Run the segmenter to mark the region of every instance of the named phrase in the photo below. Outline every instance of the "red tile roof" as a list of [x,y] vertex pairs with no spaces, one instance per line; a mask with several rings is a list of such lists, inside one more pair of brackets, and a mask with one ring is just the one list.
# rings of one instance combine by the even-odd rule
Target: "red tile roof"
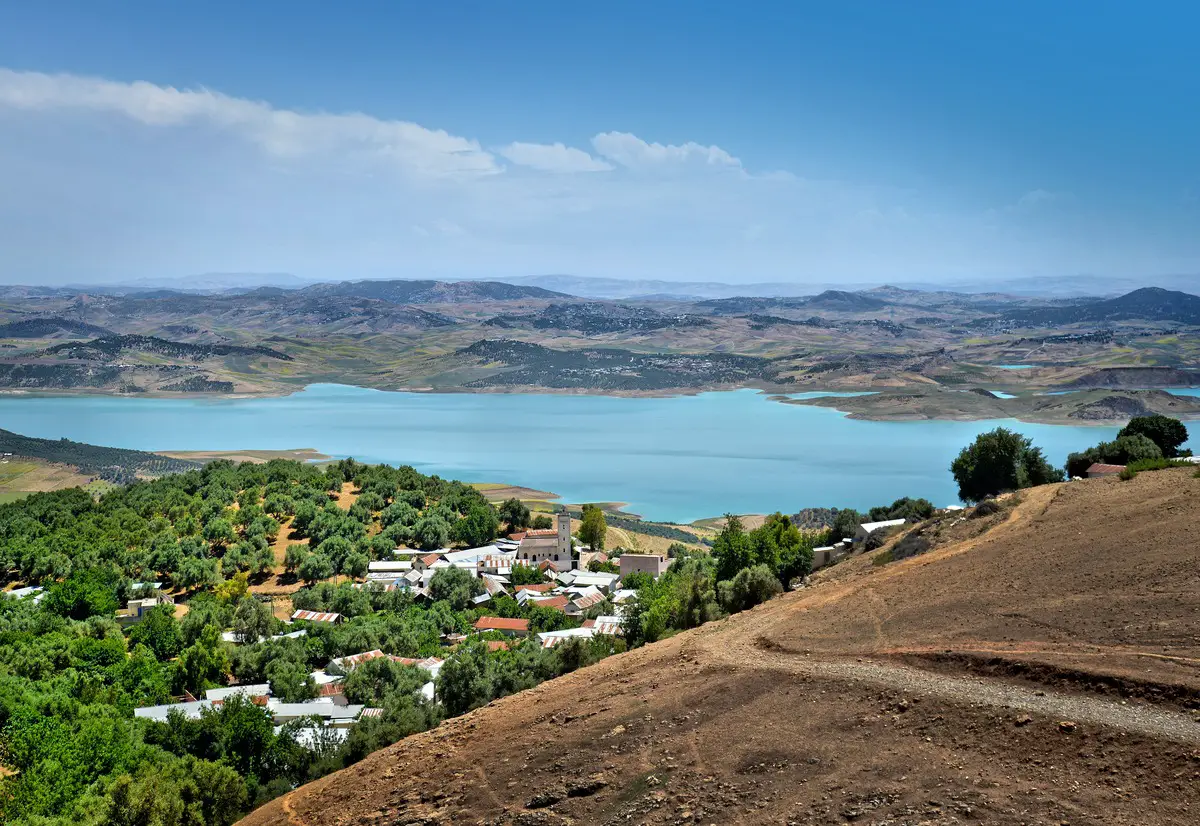
[[485,642],[489,651],[507,650],[512,646],[509,642],[501,640],[490,640]]
[[515,591],[519,592],[523,590],[538,593],[544,593],[556,587],[554,583],[541,583],[537,584],[528,584],[515,586]]
[[525,538],[556,537],[557,533],[557,529],[536,529],[534,530],[530,530],[525,533]]
[[1120,465],[1101,463],[1093,463],[1086,471],[1087,474],[1098,473],[1106,474],[1119,473],[1126,469],[1124,465]]
[[431,566],[441,558],[441,553],[432,553],[420,558],[420,561],[427,567]]
[[480,617],[474,625],[475,630],[480,631],[494,630],[507,631],[517,631],[528,632],[529,628],[529,621],[525,619],[490,617]]
[[531,599],[530,602],[537,607],[549,608],[561,611],[565,609],[569,601],[565,595],[559,595],[559,596]]
[[518,542],[526,536],[526,532],[516,532],[508,535],[508,539]]

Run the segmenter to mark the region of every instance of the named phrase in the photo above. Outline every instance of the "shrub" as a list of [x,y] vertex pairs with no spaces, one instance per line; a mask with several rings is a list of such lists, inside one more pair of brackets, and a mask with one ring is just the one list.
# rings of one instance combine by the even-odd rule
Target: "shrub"
[[740,570],[732,580],[720,582],[718,586],[718,600],[724,609],[731,613],[748,609],[768,600],[782,592],[782,587],[774,571],[766,565],[761,564]]
[[980,518],[996,514],[1002,511],[1003,507],[997,499],[993,498],[989,498],[978,503],[968,518]]
[[1136,477],[1137,471],[1132,468],[1127,466],[1120,471],[1119,475],[1119,479],[1123,481],[1129,481]]
[[1156,458],[1154,459],[1145,459],[1132,462],[1127,465],[1127,470],[1131,470],[1134,472],[1161,470],[1174,467],[1187,467],[1191,464],[1179,460],[1163,458]]

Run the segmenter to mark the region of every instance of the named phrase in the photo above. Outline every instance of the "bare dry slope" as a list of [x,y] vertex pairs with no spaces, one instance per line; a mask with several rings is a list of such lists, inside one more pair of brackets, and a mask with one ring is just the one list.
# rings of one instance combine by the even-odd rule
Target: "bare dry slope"
[[527,824],[988,823],[1010,824],[1065,823],[1184,824],[1200,820],[1200,503],[1200,481],[1183,471],[1163,471],[1123,483],[1111,478],[1030,491],[1009,520],[975,540],[880,568],[855,559],[837,577],[744,614],[607,661],[499,702],[371,756],[356,766],[296,790],[246,818],[247,826],[332,826],[336,824]]

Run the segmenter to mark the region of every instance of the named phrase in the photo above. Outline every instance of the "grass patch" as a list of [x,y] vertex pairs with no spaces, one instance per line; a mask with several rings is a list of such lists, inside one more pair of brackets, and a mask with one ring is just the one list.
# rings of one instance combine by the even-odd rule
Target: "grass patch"
[[881,567],[890,563],[894,560],[893,552],[890,548],[875,555],[872,559],[872,565],[875,567]]

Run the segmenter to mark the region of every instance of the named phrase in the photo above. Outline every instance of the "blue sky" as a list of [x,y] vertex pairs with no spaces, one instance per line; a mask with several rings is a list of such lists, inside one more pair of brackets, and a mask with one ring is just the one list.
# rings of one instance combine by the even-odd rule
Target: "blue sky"
[[894,282],[1066,275],[1158,275],[1200,271],[1200,67],[1193,53],[1200,8],[1188,3],[623,3],[229,3],[47,2],[0,5],[0,281],[31,283],[177,276],[206,271],[288,271],[308,278],[498,276],[545,273],[731,281]]

